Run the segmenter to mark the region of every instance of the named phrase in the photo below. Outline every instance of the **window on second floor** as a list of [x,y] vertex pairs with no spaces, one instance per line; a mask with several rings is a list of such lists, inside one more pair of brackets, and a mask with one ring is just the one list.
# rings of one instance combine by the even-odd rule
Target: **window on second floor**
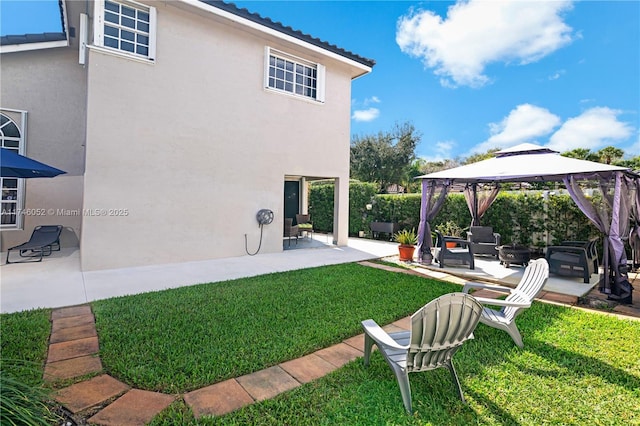
[[324,91],[325,69],[323,65],[307,61],[278,51],[273,49],[267,48],[266,56],[267,60],[265,74],[265,87],[271,89],[288,93],[293,95],[312,99],[320,102],[324,102]]
[[154,60],[155,56],[156,13],[155,8],[128,0],[96,0],[94,43],[98,46],[117,51],[129,55]]

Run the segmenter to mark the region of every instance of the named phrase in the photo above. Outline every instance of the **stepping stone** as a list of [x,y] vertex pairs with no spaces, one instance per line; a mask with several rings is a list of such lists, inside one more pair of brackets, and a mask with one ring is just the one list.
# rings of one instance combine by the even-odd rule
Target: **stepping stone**
[[69,359],[93,354],[99,352],[99,345],[97,336],[65,342],[55,343],[49,345],[49,349],[47,363]]
[[86,315],[76,316],[60,318],[52,321],[52,333],[53,333],[65,328],[75,327],[83,325],[91,324],[95,325],[95,319],[92,313]]
[[148,423],[159,413],[169,406],[175,400],[174,396],[160,393],[135,389],[132,389],[92,417],[88,419],[89,423],[110,426],[143,426]]
[[240,384],[234,379],[230,379],[204,388],[199,389],[188,393],[184,395],[185,402],[192,410],[196,418],[206,415],[213,415],[220,416],[254,403],[254,400]]
[[59,390],[56,394],[55,399],[62,404],[74,414],[113,398],[129,390],[129,387],[123,383],[107,375],[102,375],[94,378],[87,381],[81,382]]
[[257,401],[260,401],[272,398],[283,392],[293,389],[301,384],[279,366],[274,366],[248,375],[237,378],[238,383]]
[[61,318],[91,314],[92,314],[91,307],[88,305],[80,305],[82,306],[77,306],[54,309],[51,314],[51,319],[56,320]]
[[342,341],[344,343],[358,350],[363,350],[364,346],[364,333],[361,334]]
[[73,327],[60,329],[55,332],[52,332],[49,342],[52,343],[57,343],[67,341],[82,339],[82,338],[95,337],[97,336],[97,332],[95,326],[96,325],[92,323]]
[[324,376],[337,369],[337,367],[314,354],[310,354],[301,358],[293,360],[280,364],[281,368],[301,383],[306,383]]
[[101,359],[99,357],[91,355],[65,360],[45,364],[44,379],[50,381],[54,380],[67,379],[101,371],[102,369]]
[[363,351],[357,349],[344,343],[339,343],[339,344],[314,352],[318,356],[337,367],[341,367],[351,361],[363,356]]

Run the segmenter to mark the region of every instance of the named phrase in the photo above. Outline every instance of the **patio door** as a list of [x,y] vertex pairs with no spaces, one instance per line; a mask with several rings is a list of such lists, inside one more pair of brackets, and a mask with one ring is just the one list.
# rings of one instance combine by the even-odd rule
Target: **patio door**
[[284,217],[294,219],[294,225],[296,216],[300,211],[300,181],[285,181],[284,186]]

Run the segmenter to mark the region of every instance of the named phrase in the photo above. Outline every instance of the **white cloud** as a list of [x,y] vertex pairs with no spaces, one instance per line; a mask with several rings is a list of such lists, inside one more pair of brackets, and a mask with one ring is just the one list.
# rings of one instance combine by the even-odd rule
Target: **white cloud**
[[440,141],[428,147],[429,151],[429,155],[421,156],[424,160],[431,162],[438,162],[453,158],[452,157],[452,152],[456,145],[454,141],[448,140],[450,141]]
[[471,0],[459,2],[449,8],[445,20],[431,11],[412,11],[399,19],[397,24],[396,41],[403,52],[423,60],[426,67],[435,69],[435,74],[441,77],[441,85],[452,87],[464,85],[478,88],[491,80],[483,72],[488,64],[496,62],[528,64],[536,61],[566,45],[572,41],[572,29],[563,20],[561,14],[571,8],[571,1],[492,1]]
[[352,99],[351,105],[353,109],[352,119],[358,122],[369,122],[374,120],[378,118],[380,114],[380,109],[373,107],[368,107],[373,104],[378,104],[382,101],[375,95],[365,99],[361,102],[355,99]]
[[489,139],[483,142],[472,149],[472,152],[481,153],[485,152],[493,148],[504,148],[525,142],[533,142],[538,138],[550,134],[561,122],[560,118],[544,108],[529,104],[522,104],[513,109],[500,123],[490,123],[489,127],[491,135]]
[[548,75],[548,80],[556,80],[566,73],[566,71],[564,70],[559,70],[553,74],[549,76]]
[[557,151],[562,152],[572,150],[576,148],[583,148],[592,150],[596,150],[606,146],[611,145],[616,141],[622,141],[630,137],[633,132],[633,128],[627,123],[618,120],[618,116],[623,111],[611,109],[607,107],[595,107],[587,110],[578,116],[567,120],[558,131],[553,134],[549,140],[548,147]]
[[367,106],[371,104],[376,104],[381,103],[380,99],[376,96],[373,96],[364,100],[364,105]]
[[364,110],[355,110],[352,115],[352,119],[359,122],[369,122],[374,120],[378,117],[380,113],[379,109],[375,108],[369,108]]

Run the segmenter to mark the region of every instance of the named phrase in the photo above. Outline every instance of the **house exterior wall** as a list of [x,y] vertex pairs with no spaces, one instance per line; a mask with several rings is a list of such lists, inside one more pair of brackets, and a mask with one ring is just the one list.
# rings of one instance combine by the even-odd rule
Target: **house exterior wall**
[[[24,215],[23,229],[3,229],[1,235],[2,251],[28,240],[34,227],[38,225],[59,224],[65,227],[61,240],[64,246],[77,246],[82,226],[82,216],[76,213],[82,206],[84,163],[84,151],[86,112],[86,72],[78,62],[77,40],[71,38],[71,46],[34,51],[3,53],[0,61],[2,81],[0,88],[0,108],[27,111],[26,132],[26,155],[68,172],[53,179],[25,179],[25,212],[36,212]],[[71,15],[70,26],[77,26],[78,13]],[[73,9],[79,6],[78,2],[70,2]]]
[[[261,235],[254,215],[260,208],[268,208],[275,212],[275,222],[264,226],[261,253],[282,252],[283,208],[283,185],[286,175],[333,178],[337,181],[335,241],[346,245],[348,228],[348,193],[351,77],[354,72],[344,63],[226,22],[220,18],[202,16],[175,7],[169,2],[154,2],[158,19],[155,64],[147,64],[91,49],[88,62],[87,131],[83,208],[98,215],[84,215],[81,240],[82,270],[88,270],[200,260],[245,255],[245,234],[250,253],[257,248]],[[322,104],[268,91],[263,88],[265,45],[326,66],[326,102]]]

